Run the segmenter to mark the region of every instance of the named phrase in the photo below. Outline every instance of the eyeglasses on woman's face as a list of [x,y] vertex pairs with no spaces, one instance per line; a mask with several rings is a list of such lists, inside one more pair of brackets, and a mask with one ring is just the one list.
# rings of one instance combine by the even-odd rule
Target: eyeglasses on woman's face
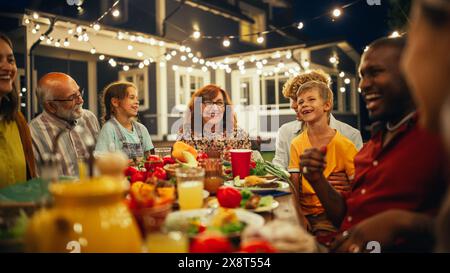
[[210,106],[215,105],[221,108],[223,108],[225,105],[226,104],[222,101],[221,100],[217,101],[213,101],[205,100],[207,101],[203,101],[203,104],[206,106]]

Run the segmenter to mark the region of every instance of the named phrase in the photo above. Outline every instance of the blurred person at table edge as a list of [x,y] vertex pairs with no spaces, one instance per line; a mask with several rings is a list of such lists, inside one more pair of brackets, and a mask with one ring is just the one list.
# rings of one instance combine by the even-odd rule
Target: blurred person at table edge
[[[447,157],[447,179],[449,179],[450,145],[450,84],[448,80],[450,76],[450,30],[450,1],[440,0],[417,0],[413,5],[408,40],[405,52],[402,59],[402,67],[421,114],[420,123],[428,129],[440,133],[445,145]],[[425,233],[427,238],[430,238],[430,244],[434,243],[433,251],[442,252],[450,252],[450,192],[448,191],[437,218],[431,217],[427,215],[403,210],[393,210],[382,213],[363,222],[356,227],[358,236],[351,236],[347,241],[352,244],[361,245],[370,240],[376,239],[387,244],[391,244],[396,235],[403,234],[419,235]],[[439,37],[438,41],[434,37]]]
[[[400,70],[400,59],[405,46],[405,36],[396,39],[382,38],[372,43],[363,55],[359,69],[361,78],[360,86],[370,117],[374,122],[372,126],[372,137],[355,157],[355,178],[352,192],[343,197],[330,186],[322,174],[324,154],[317,149],[308,150],[301,157],[301,167],[308,170],[303,174],[313,187],[324,207],[328,216],[340,230],[341,234],[337,237],[332,247],[332,251],[356,252],[365,251],[369,241],[378,241],[384,251],[430,251],[428,232],[429,224],[423,219],[437,214],[446,186],[444,175],[445,166],[440,139],[435,135],[420,128],[414,102]],[[416,226],[415,232],[391,232],[396,224],[406,226],[411,224]],[[398,217],[401,209],[407,215],[415,215],[410,217]],[[379,217],[386,220],[380,222]]]
[[31,141],[31,135],[26,121],[19,109],[19,95],[14,82],[17,75],[17,68],[13,51],[12,43],[8,37],[0,33],[0,189],[18,182],[23,182],[36,176],[34,159]]

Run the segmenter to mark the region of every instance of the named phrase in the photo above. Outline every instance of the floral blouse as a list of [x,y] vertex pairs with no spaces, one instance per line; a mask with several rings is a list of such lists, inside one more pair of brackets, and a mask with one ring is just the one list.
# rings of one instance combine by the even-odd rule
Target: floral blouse
[[178,136],[177,135],[177,140],[182,141],[196,148],[198,151],[203,152],[214,150],[221,152],[222,156],[224,151],[235,149],[251,149],[251,144],[249,134],[242,129],[238,128],[233,131],[232,135],[227,135],[223,132],[213,133],[207,133],[202,136],[192,135],[190,130],[185,132],[180,132]]

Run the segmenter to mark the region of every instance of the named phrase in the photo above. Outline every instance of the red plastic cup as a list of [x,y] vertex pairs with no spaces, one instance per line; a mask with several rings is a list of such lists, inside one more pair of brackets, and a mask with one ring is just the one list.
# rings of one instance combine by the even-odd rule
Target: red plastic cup
[[233,177],[239,176],[241,180],[245,178],[245,177],[249,176],[250,172],[250,163],[252,151],[248,149],[232,149],[231,151],[230,149],[231,161]]

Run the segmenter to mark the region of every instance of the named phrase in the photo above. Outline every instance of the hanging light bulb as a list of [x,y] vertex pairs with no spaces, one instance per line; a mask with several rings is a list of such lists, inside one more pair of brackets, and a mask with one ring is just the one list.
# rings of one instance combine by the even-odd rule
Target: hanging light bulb
[[39,30],[40,28],[40,24],[36,24],[35,27],[36,30]]
[[256,64],[256,66],[258,69],[262,69],[263,67],[263,66],[262,62],[258,61]]
[[144,55],[143,52],[139,51],[138,50],[137,55],[138,57],[142,57]]
[[129,66],[128,65],[124,65],[123,68],[124,71],[128,71],[129,70]]
[[120,11],[118,9],[114,9],[116,10],[113,10],[112,15],[117,18],[118,17],[120,16]]
[[194,39],[198,39],[202,36],[201,35],[200,31],[197,30],[193,32],[192,36]]
[[83,36],[83,40],[86,42],[90,41],[89,40],[89,37],[86,32]]
[[193,57],[192,60],[192,62],[197,63],[198,63],[199,59],[197,57]]
[[207,72],[208,70],[209,69],[205,66],[202,66],[202,70],[203,72]]
[[171,53],[172,56],[176,56],[177,55],[177,51],[176,50],[172,50]]
[[67,33],[70,35],[72,35],[74,31],[71,27],[70,29],[68,29]]
[[182,62],[183,60],[183,62],[187,60],[187,57],[184,55],[183,54],[180,58]]
[[269,62],[265,59],[263,59],[262,62],[263,65],[265,65]]
[[188,56],[188,58],[193,58],[194,57],[193,53],[189,53]]
[[32,16],[33,16],[33,19],[37,20],[39,18],[39,14],[36,12],[34,12]]
[[90,52],[91,54],[95,54],[96,53],[96,49],[95,48],[91,48]]
[[38,33],[36,32],[38,31],[34,28],[30,31],[34,34]]
[[307,68],[305,69],[309,68],[310,64],[311,63],[307,60],[306,59],[303,63],[303,67]]
[[185,50],[188,54],[189,53],[191,52],[191,48],[190,47],[186,47]]
[[81,26],[79,26],[76,28],[76,32],[79,34],[81,34],[83,30]]
[[172,56],[170,54],[166,54],[165,57],[166,60],[168,61],[172,59]]
[[55,47],[60,47],[61,46],[60,39],[58,39],[55,43]]
[[257,38],[257,43],[262,44],[264,41],[265,40],[263,36],[261,35],[260,34]]
[[200,59],[199,62],[202,66],[205,62],[205,60],[204,59]]
[[400,35],[398,31],[393,31],[389,37],[392,38],[396,38],[400,37]]
[[297,26],[298,29],[300,30],[304,28],[304,23],[303,22],[299,22]]
[[30,23],[30,19],[28,18],[26,18],[24,22],[26,23],[24,24],[29,24]]
[[186,47],[184,46],[180,46],[179,51],[181,52],[185,52],[186,51]]
[[150,62],[148,59],[145,59],[143,62],[144,65],[147,66],[151,63]]
[[52,39],[49,37],[48,39],[47,37],[46,43],[50,45],[52,43]]
[[229,39],[227,38],[226,37],[223,41],[223,43],[222,43],[224,47],[229,47],[231,43]]
[[339,74],[340,79],[341,78],[345,77],[345,72],[341,71]]
[[339,8],[335,8],[332,12],[332,16],[335,18],[337,18],[341,16],[342,12],[343,11]]
[[99,31],[100,29],[100,25],[97,23],[96,22],[93,26],[93,28],[95,31]]
[[138,66],[140,69],[144,68],[144,66],[145,66],[143,62],[140,62]]
[[350,84],[351,80],[348,78],[347,77],[344,81],[345,84]]
[[136,41],[136,36],[132,35],[131,34],[130,39],[132,42]]
[[105,58],[105,56],[103,54],[99,56],[99,60],[104,60]]
[[133,50],[133,46],[132,45],[129,45],[127,46],[128,50],[131,50],[129,51]]
[[173,65],[172,68],[175,72],[176,71],[178,70],[178,66],[177,65]]
[[337,62],[337,57],[336,56],[332,56],[329,58],[329,62],[333,64],[336,64]]
[[42,34],[39,39],[41,40],[39,41],[44,41],[45,39],[45,35]]
[[345,87],[341,87],[340,90],[340,92],[344,93],[346,90],[346,88]]

